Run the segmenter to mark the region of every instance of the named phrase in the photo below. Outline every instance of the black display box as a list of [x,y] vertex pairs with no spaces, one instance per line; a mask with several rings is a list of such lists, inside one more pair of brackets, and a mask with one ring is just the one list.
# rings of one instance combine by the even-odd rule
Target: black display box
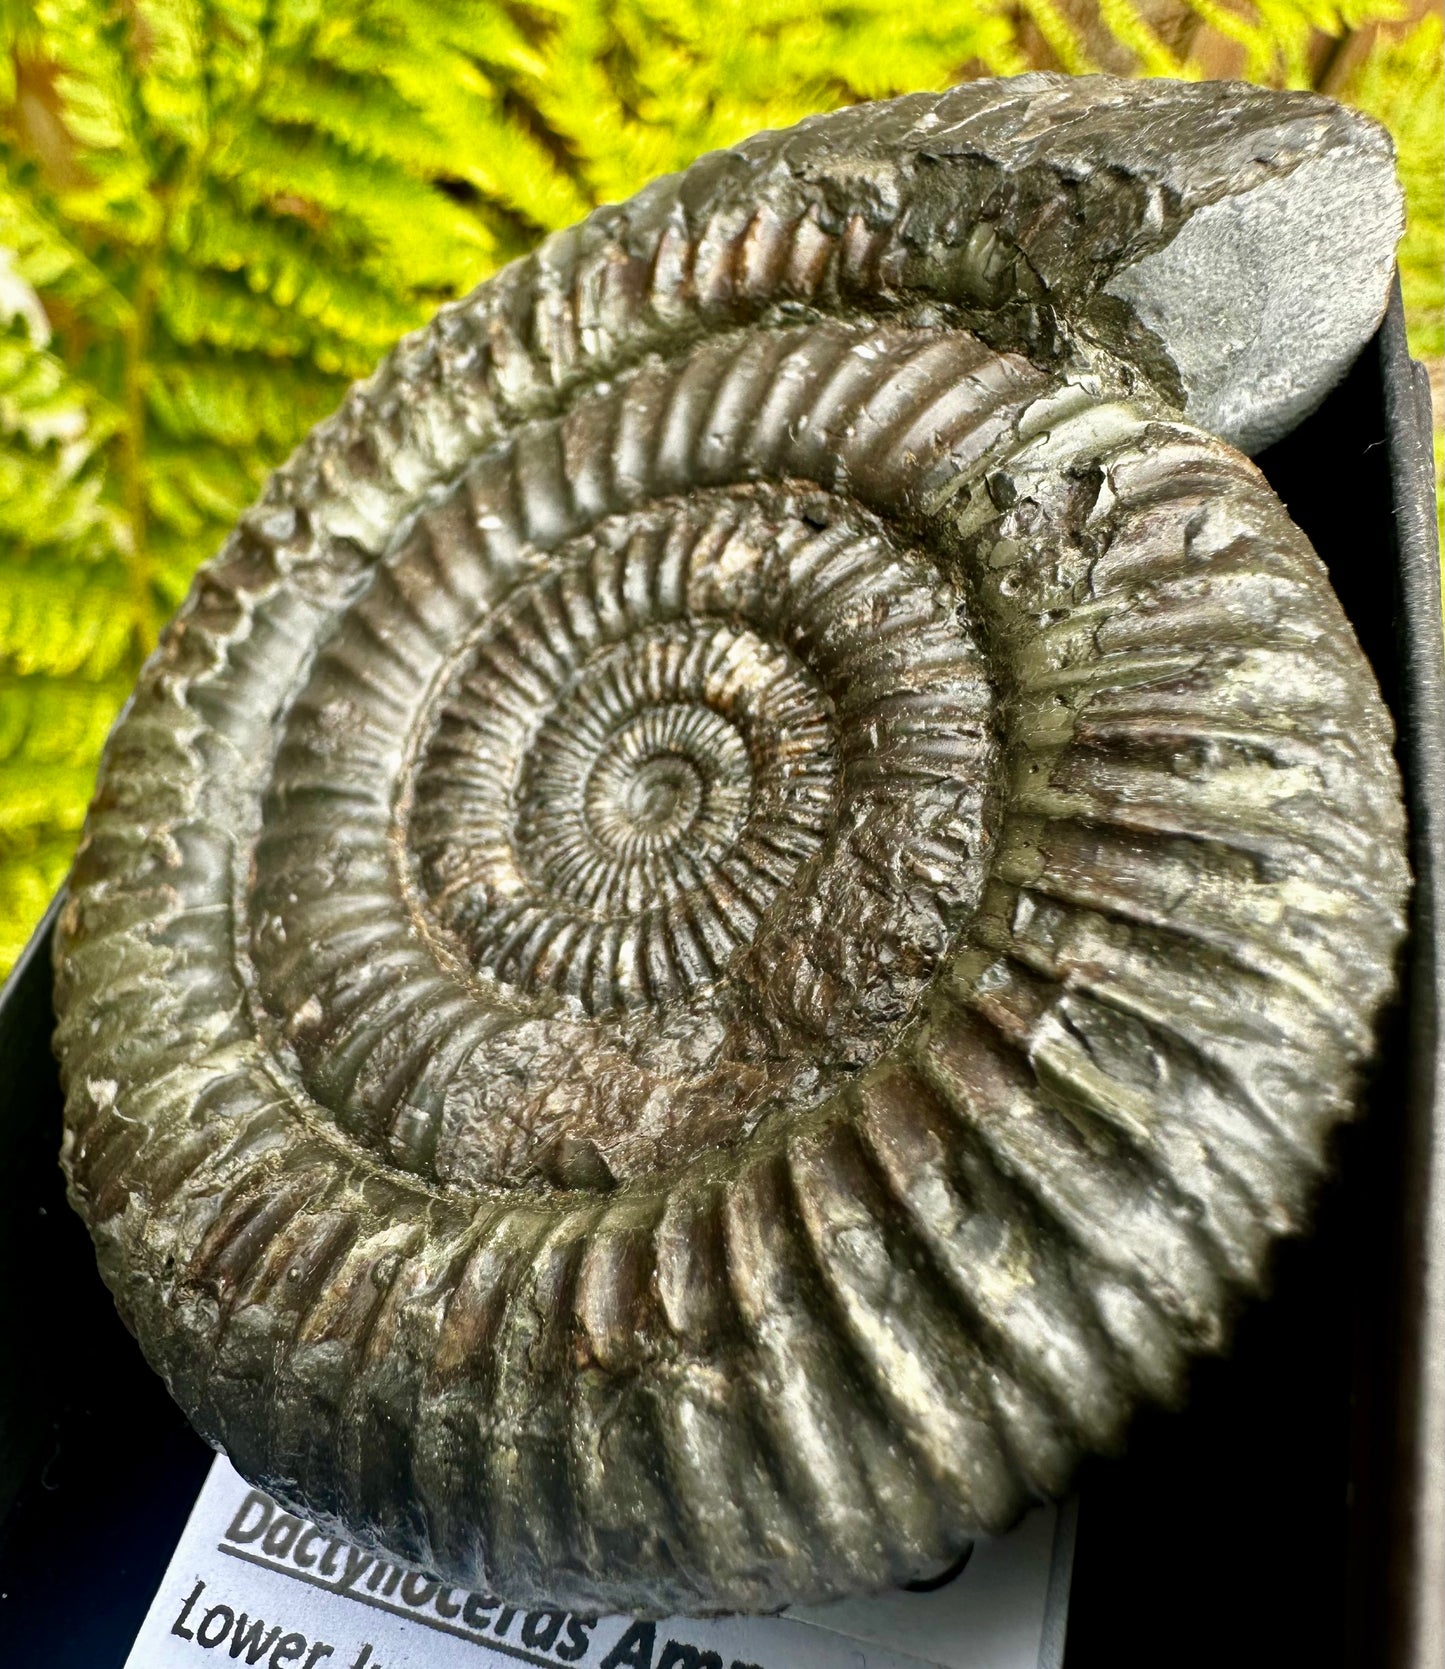
[[[1445,1654],[1445,1061],[1439,1021],[1445,1004],[1445,700],[1428,386],[1408,354],[1398,292],[1381,329],[1348,378],[1311,420],[1258,461],[1326,563],[1395,716],[1408,796],[1416,887],[1401,999],[1388,1020],[1367,1118],[1340,1138],[1341,1176],[1321,1198],[1316,1234],[1279,1250],[1273,1298],[1242,1316],[1230,1358],[1200,1364],[1184,1414],[1144,1413],[1123,1462],[1093,1461],[1083,1471],[1064,1669],[1177,1666],[1443,1669]],[[9,1669],[119,1669],[211,1460],[119,1322],[96,1272],[86,1232],[66,1206],[58,1164],[61,1100],[51,1049],[49,939],[54,906],[0,996],[0,1664]]]

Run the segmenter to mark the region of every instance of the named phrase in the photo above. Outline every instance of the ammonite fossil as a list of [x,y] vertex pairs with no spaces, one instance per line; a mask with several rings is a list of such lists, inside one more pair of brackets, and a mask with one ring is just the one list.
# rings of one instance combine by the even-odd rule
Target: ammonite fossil
[[1272,1239],[1302,1224],[1333,1126],[1351,1110],[1403,926],[1402,811],[1386,710],[1317,559],[1242,451],[1285,430],[1338,376],[1381,313],[1400,210],[1384,135],[1326,100],[1246,88],[1028,78],[846,111],[711,157],[544,244],[403,344],[290,461],[197,581],[112,736],[58,939],[59,1046],[68,1090],[65,1166],[120,1309],[195,1424],[266,1488],[451,1578],[519,1600],[664,1612],[763,1608],[908,1580],[1065,1486],[1081,1453],[1115,1446],[1137,1401],[1177,1397],[1190,1353],[1219,1347],[1238,1297],[1259,1286]]

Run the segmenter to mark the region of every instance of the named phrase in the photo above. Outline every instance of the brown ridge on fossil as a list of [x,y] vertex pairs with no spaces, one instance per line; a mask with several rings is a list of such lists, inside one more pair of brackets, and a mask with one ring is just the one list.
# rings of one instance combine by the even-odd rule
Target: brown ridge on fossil
[[1257,190],[1290,225],[1290,184],[1388,172],[1377,129],[1311,96],[1031,77],[841,113],[718,155],[549,241],[406,342],[297,453],[197,580],[112,737],[59,934],[57,984],[71,1188],[123,1314],[197,1426],[268,1490],[449,1577],[520,1600],[658,1612],[765,1608],[911,1579],[1065,1486],[1083,1452],[1115,1447],[1138,1400],[1179,1396],[1189,1354],[1217,1347],[1277,1236],[1301,1226],[1390,989],[1407,881],[1389,718],[1319,563],[1249,460],[1181,415],[1198,399],[1255,438],[1297,415],[1339,369],[1334,338],[1265,404],[1172,337],[1169,250]]

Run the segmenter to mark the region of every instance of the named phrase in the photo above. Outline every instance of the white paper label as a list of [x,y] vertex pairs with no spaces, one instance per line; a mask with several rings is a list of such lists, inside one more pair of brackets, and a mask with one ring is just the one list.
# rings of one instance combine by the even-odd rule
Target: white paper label
[[230,1662],[276,1669],[516,1669],[516,1664],[591,1669],[921,1669],[1052,1669],[1067,1589],[1069,1553],[1054,1510],[1034,1512],[1011,1536],[978,1544],[959,1574],[941,1588],[796,1610],[778,1618],[647,1621],[520,1609],[444,1584],[357,1547],[284,1511],[216,1459],[126,1664],[128,1669],[197,1669]]

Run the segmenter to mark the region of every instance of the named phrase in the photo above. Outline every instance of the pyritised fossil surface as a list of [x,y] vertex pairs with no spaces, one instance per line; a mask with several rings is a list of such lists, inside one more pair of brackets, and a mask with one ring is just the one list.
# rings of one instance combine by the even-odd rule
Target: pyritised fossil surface
[[68,1178],[122,1313],[198,1428],[266,1489],[449,1577],[521,1601],[662,1612],[766,1608],[909,1580],[1066,1486],[1082,1453],[1116,1447],[1136,1403],[1179,1396],[1190,1354],[1218,1348],[1277,1237],[1303,1225],[1335,1125],[1352,1111],[1403,928],[1403,819],[1387,711],[1319,562],[1247,456],[1318,403],[1380,318],[1400,216],[1387,139],[1328,100],[1242,88],[1033,77],[845,111],[710,157],[547,242],[405,342],[288,463],[195,584],[112,736],[57,941]]

